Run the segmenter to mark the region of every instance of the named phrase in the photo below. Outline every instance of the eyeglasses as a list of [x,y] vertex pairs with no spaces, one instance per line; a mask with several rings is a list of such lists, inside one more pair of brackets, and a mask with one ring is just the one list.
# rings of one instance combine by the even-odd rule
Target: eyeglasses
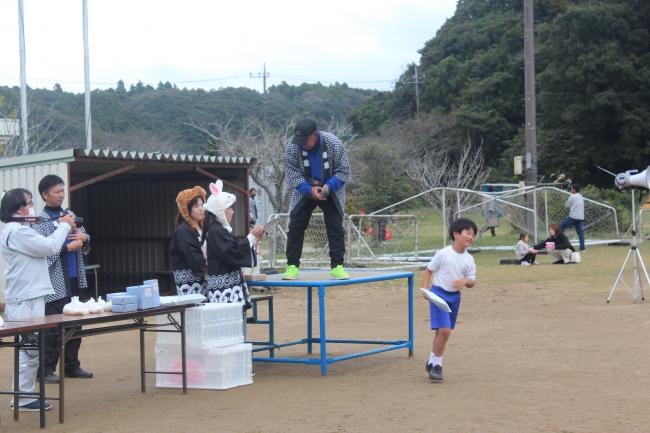
[[33,201],[29,201],[31,202],[27,202],[26,201],[25,206],[29,206],[33,207],[34,204]]

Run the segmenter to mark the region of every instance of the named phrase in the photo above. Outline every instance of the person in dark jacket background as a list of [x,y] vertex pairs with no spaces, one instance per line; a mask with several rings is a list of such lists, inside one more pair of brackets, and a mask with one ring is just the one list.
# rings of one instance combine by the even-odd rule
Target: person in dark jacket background
[[178,295],[191,294],[199,294],[206,295],[206,282],[205,278],[206,264],[205,248],[202,248],[201,242],[203,223],[205,212],[203,207],[206,197],[206,192],[200,185],[193,188],[181,191],[176,197],[176,201],[179,211],[176,218],[176,229],[172,239],[170,252],[173,275]]
[[551,224],[549,227],[550,237],[534,246],[535,253],[539,250],[546,249],[549,255],[553,260],[553,264],[566,264],[570,263],[571,257],[571,253],[575,251],[574,247],[570,243],[565,234],[561,232],[558,224]]

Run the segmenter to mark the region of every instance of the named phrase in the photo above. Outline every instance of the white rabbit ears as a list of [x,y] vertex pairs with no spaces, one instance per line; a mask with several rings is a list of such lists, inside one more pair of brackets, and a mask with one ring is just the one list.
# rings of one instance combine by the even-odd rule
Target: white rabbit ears
[[211,194],[217,195],[220,194],[223,190],[223,184],[222,180],[218,180],[214,183],[209,183],[209,187]]

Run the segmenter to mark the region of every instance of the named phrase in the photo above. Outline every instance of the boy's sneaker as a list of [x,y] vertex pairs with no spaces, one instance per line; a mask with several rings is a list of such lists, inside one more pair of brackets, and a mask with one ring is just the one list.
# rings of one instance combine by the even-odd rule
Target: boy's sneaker
[[288,265],[286,268],[284,273],[282,277],[283,280],[296,280],[300,272],[299,268],[297,266],[293,265]]
[[351,278],[349,276],[342,265],[337,265],[337,266],[331,269],[330,274],[333,279],[341,280],[343,279],[347,279]]
[[531,263],[524,261],[522,261],[521,264],[521,266],[530,266],[531,264]]
[[443,380],[442,366],[439,365],[431,366],[428,364],[427,366],[429,379],[433,382],[442,382]]
[[[40,402],[38,399],[27,404],[19,406],[19,411],[24,412],[30,412],[39,411],[41,407]],[[52,409],[52,405],[48,402],[46,401],[44,404],[44,411],[48,411]]]

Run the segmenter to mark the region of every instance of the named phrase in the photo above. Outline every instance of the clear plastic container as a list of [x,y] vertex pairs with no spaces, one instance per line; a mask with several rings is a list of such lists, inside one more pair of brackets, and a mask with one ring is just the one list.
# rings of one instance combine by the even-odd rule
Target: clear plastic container
[[[244,343],[242,304],[203,304],[203,305],[186,309],[186,345],[218,347]],[[157,332],[157,344],[180,344],[180,333],[172,332]],[[158,316],[158,324],[167,324],[168,320],[166,316]],[[159,328],[165,330],[174,330],[173,326],[169,325]],[[176,313],[172,316],[180,323],[180,314]]]
[[[252,376],[252,344],[238,344],[233,346],[223,347],[188,347],[186,352],[187,372],[187,384],[189,388],[223,390],[253,383]],[[182,365],[180,345],[157,344],[155,350],[157,371],[174,372],[181,372]],[[182,375],[170,374],[156,374],[156,387],[169,388],[182,388]]]

